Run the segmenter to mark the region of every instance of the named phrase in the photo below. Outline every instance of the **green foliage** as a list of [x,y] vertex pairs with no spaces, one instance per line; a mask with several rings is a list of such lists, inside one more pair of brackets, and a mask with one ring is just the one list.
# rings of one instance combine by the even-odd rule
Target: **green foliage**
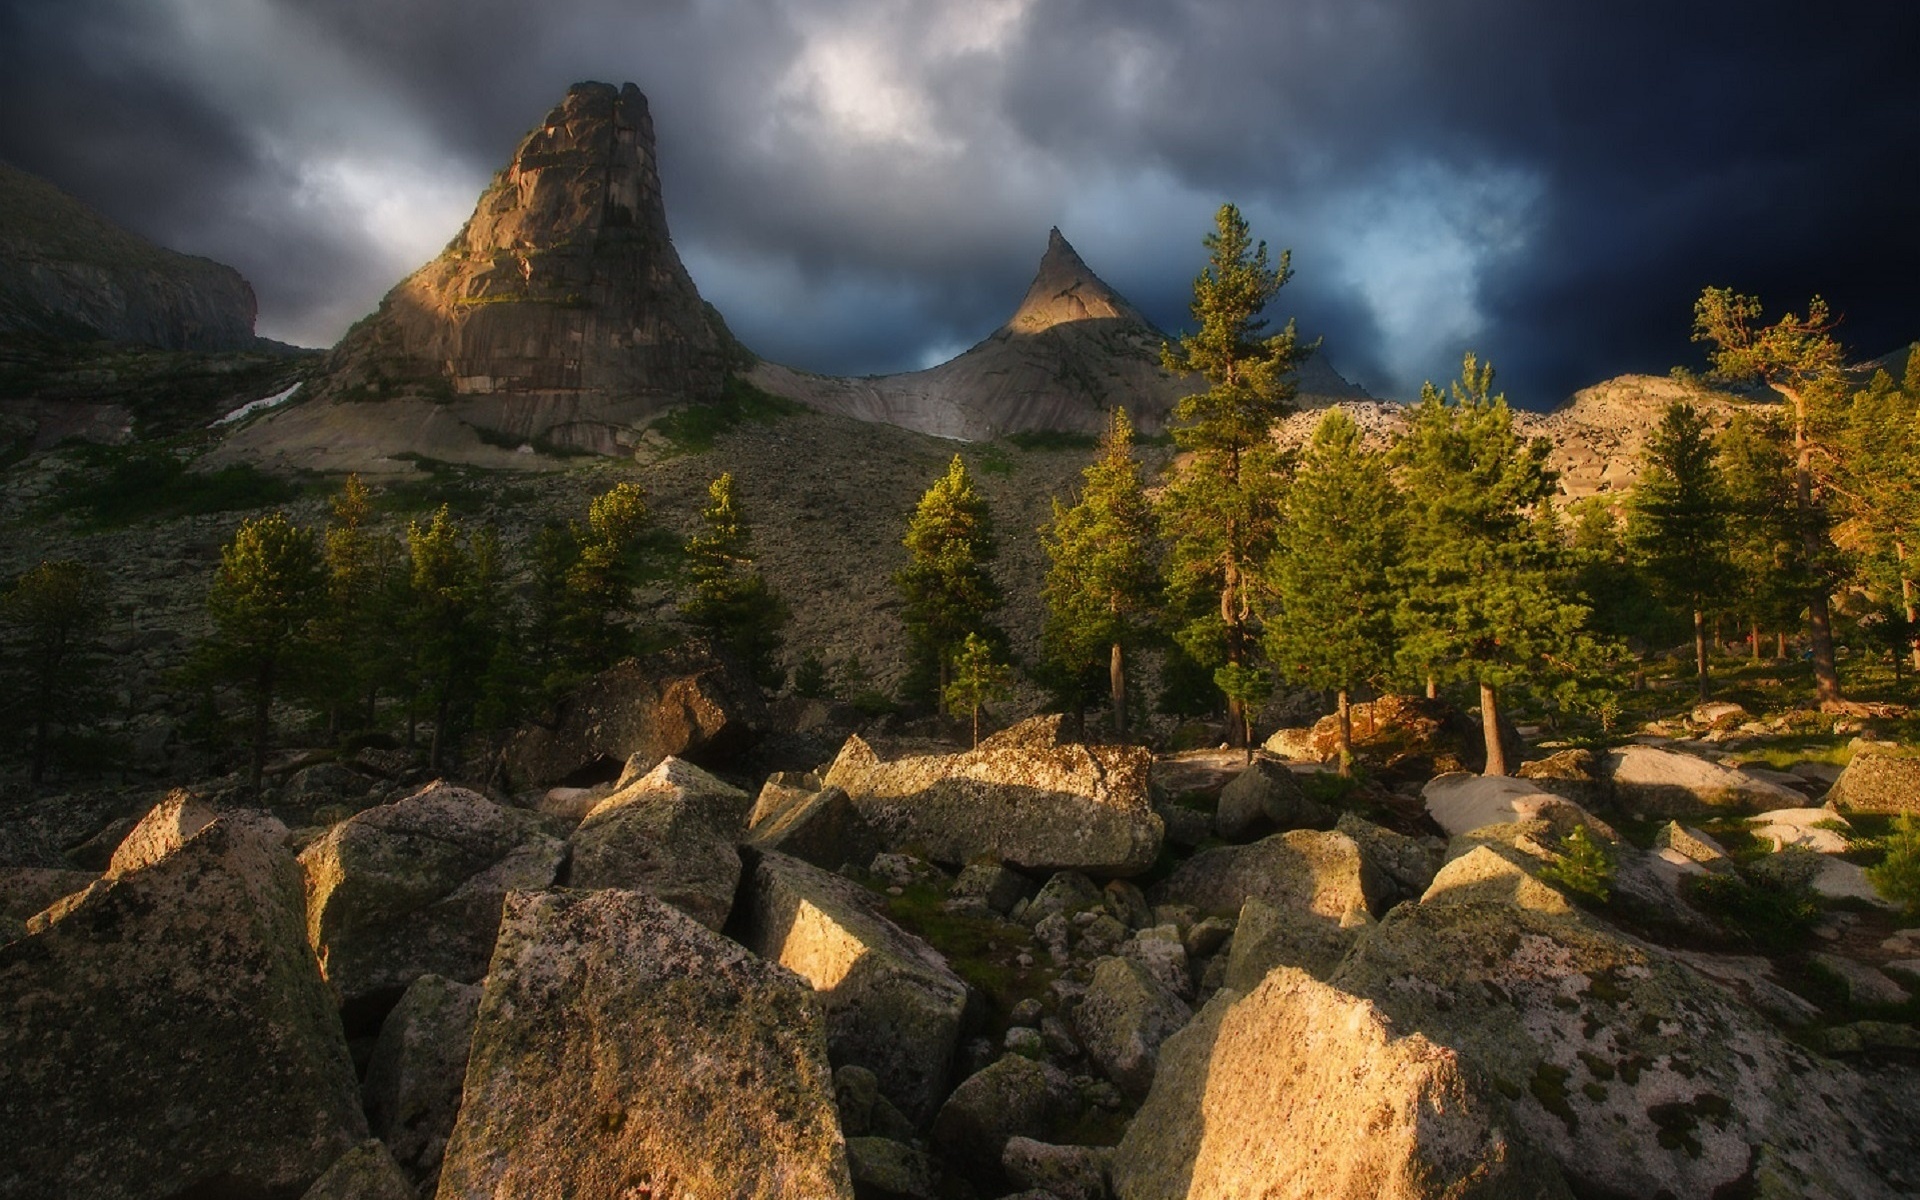
[[1593,837],[1585,825],[1579,825],[1569,834],[1555,860],[1539,872],[1541,878],[1600,904],[1608,903],[1616,866],[1611,850],[1604,842]]
[[93,460],[93,466],[67,474],[60,482],[56,505],[78,511],[94,526],[113,529],[145,521],[263,508],[290,501],[300,494],[299,486],[243,463],[208,472],[192,471],[180,457],[164,449],[141,448],[130,451],[95,449],[84,452],[84,458]]
[[1240,725],[1233,739],[1252,750],[1252,715],[1272,692],[1274,680],[1264,668],[1228,661],[1214,670],[1212,679],[1215,685],[1230,702],[1231,712],[1238,714]]
[[1797,532],[1792,462],[1787,445],[1787,431],[1775,420],[1745,410],[1736,414],[1717,440],[1728,502],[1727,526],[1731,589],[1727,589],[1728,605],[1764,630],[1790,626],[1798,622],[1804,595],[1811,585]]
[[780,630],[789,618],[789,610],[756,569],[748,545],[752,533],[736,502],[731,473],[723,473],[709,485],[709,503],[702,513],[706,529],[686,543],[690,574],[694,581],[694,594],[682,607],[682,615],[739,654],[762,686],[776,686],[782,671],[775,658],[782,641]]
[[1047,452],[1080,451],[1095,449],[1100,443],[1100,439],[1094,435],[1075,431],[1055,430],[1033,430],[1018,432],[1008,435],[1006,441],[1022,450]]
[[894,580],[903,600],[903,618],[915,653],[917,674],[939,679],[935,697],[943,702],[951,661],[970,634],[1000,640],[989,618],[1002,604],[1001,593],[986,566],[997,554],[987,507],[975,490],[962,458],[956,453],[945,474],[921,497],[903,540],[911,559]]
[[1323,417],[1287,494],[1278,546],[1267,575],[1274,602],[1265,622],[1265,649],[1288,683],[1327,691],[1351,692],[1363,684],[1383,680],[1392,668],[1395,648],[1393,572],[1399,567],[1402,550],[1399,496],[1382,457],[1363,448],[1361,429],[1337,408]]
[[8,687],[15,704],[8,705],[31,723],[30,782],[38,786],[43,780],[53,748],[52,732],[56,724],[72,729],[86,723],[96,693],[102,663],[95,640],[106,616],[105,585],[99,573],[74,560],[44,561],[20,576],[0,597],[0,620],[7,627],[6,658]]
[[484,675],[494,661],[501,624],[499,581],[498,538],[489,530],[470,532],[454,521],[449,510],[442,506],[427,525],[410,522],[407,534],[408,566],[407,635],[412,652],[413,684],[420,697],[433,707],[434,725],[428,761],[435,770],[445,763],[464,729],[470,726]]
[[1900,814],[1884,842],[1886,853],[1881,863],[1867,869],[1868,879],[1880,895],[1899,905],[1909,917],[1920,916],[1920,825],[1911,814]]
[[1790,848],[1765,858],[1738,873],[1711,873],[1693,878],[1688,888],[1688,898],[1694,906],[1727,922],[1737,933],[1761,948],[1773,951],[1792,951],[1806,942],[1820,916],[1820,905],[1810,882],[1819,862],[1810,852]]
[[943,698],[950,711],[965,711],[971,714],[973,744],[978,746],[981,709],[986,705],[1010,697],[1013,678],[1011,668],[997,661],[992,644],[977,634],[969,633],[954,659],[952,680],[945,688]]
[[701,453],[711,451],[719,436],[749,422],[768,424],[803,411],[804,405],[766,392],[739,376],[730,376],[725,383],[720,396],[710,401],[693,403],[665,415],[654,422],[652,428],[667,438],[677,450],[687,453]]
[[829,695],[829,680],[827,668],[816,652],[808,650],[793,670],[792,684],[794,695],[804,698],[823,698]]
[[1084,470],[1081,496],[1071,507],[1054,498],[1052,521],[1040,531],[1050,565],[1041,592],[1047,610],[1042,639],[1043,653],[1050,667],[1067,680],[1085,679],[1120,656],[1122,671],[1109,678],[1116,732],[1124,733],[1126,709],[1124,657],[1127,648],[1138,644],[1148,630],[1147,622],[1160,587],[1153,515],[1132,449],[1132,428],[1123,410],[1115,409],[1098,459]]
[[[1270,432],[1294,395],[1288,376],[1313,348],[1299,344],[1294,323],[1268,337],[1262,312],[1291,276],[1289,252],[1283,252],[1277,267],[1271,264],[1264,241],[1256,245],[1240,212],[1229,203],[1216,214],[1216,230],[1204,238],[1210,261],[1194,282],[1191,310],[1199,328],[1163,349],[1163,365],[1171,372],[1200,374],[1209,387],[1178,402],[1172,425],[1173,440],[1192,455],[1166,492],[1161,516],[1169,542],[1168,608],[1186,616],[1186,628],[1176,635],[1187,652],[1207,665],[1249,665],[1255,653],[1258,631],[1255,623],[1258,578],[1272,548],[1279,498],[1279,465],[1271,447]],[[1247,725],[1238,698],[1227,697],[1236,739]],[[1217,644],[1209,649],[1202,642],[1218,634]]]
[[293,525],[282,512],[276,513],[243,523],[225,548],[209,594],[208,606],[214,629],[199,655],[200,666],[215,679],[239,684],[249,695],[253,711],[251,781],[258,788],[271,734],[271,707],[284,683],[296,681],[311,666],[316,622],[326,608],[326,567],[314,531]]
[[1641,474],[1631,498],[1627,530],[1628,546],[1647,570],[1660,594],[1674,607],[1688,611],[1712,608],[1731,568],[1725,549],[1729,502],[1718,466],[1718,451],[1710,436],[1705,415],[1682,401],[1668,407],[1659,426],[1650,435],[1643,450]]
[[315,636],[319,647],[313,681],[315,697],[327,711],[333,731],[373,726],[381,687],[395,680],[391,665],[398,656],[394,633],[401,550],[393,538],[373,529],[374,510],[371,493],[357,475],[349,475],[331,503],[332,518],[323,540],[327,579],[327,606],[316,623]]

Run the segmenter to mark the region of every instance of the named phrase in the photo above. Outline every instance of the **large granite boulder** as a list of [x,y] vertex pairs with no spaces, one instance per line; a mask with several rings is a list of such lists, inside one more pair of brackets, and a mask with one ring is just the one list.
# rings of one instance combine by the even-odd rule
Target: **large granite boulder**
[[1628,811],[1644,815],[1680,816],[1707,810],[1738,814],[1805,806],[1805,793],[1692,755],[1651,746],[1631,745],[1608,753],[1605,768],[1617,803]]
[[[1419,777],[1454,771],[1477,772],[1485,767],[1484,735],[1478,717],[1464,712],[1441,700],[1405,695],[1385,695],[1374,701],[1354,704],[1351,710],[1352,742],[1356,757],[1397,774]],[[1293,735],[1279,741],[1274,751],[1285,757],[1330,763],[1338,758],[1338,714],[1328,714],[1306,731],[1285,731]],[[1519,760],[1525,748],[1511,725],[1503,723],[1502,734],[1510,762]]]
[[566,858],[566,843],[546,833],[537,815],[503,806],[467,789],[437,782],[399,801],[363,811],[336,825],[301,853],[299,861],[306,874],[308,936],[325,972],[356,1021],[361,1009],[382,1010],[418,977],[431,973],[468,983],[484,975],[497,931],[502,898],[509,890],[548,887]]
[[1437,838],[1419,839],[1387,829],[1351,813],[1341,813],[1334,829],[1353,839],[1360,851],[1362,858],[1390,882],[1401,900],[1417,898],[1430,884],[1443,856],[1443,848]]
[[1145,1097],[1153,1081],[1160,1044],[1189,1021],[1193,1010],[1146,966],[1128,957],[1105,957],[1096,962],[1090,983],[1073,1013],[1074,1030],[1090,1059],[1127,1095],[1137,1100]]
[[1378,1200],[1569,1197],[1554,1165],[1523,1142],[1498,1094],[1451,1049],[1416,1033],[1403,1033],[1375,1006],[1283,966],[1243,997],[1229,990],[1218,994],[1188,1028],[1167,1041],[1155,1087],[1119,1145],[1111,1165],[1113,1193],[1122,1200],[1183,1200],[1188,1197],[1315,1197]]
[[697,643],[643,658],[623,660],[582,684],[544,719],[523,727],[513,737],[506,750],[507,770],[518,783],[531,787],[599,782],[623,774],[640,775],[670,756],[713,765],[748,749],[760,739],[767,723],[764,701],[751,675],[740,661]]
[[757,798],[742,845],[753,849],[788,854],[830,871],[848,863],[865,866],[880,849],[880,841],[845,791],[835,786],[808,791],[784,787],[770,780]]
[[742,834],[750,800],[745,793],[685,761],[669,758],[635,781],[598,803],[572,836],[571,886],[583,889],[614,887],[643,889],[682,909],[717,932],[727,921],[743,869],[735,845]]
[[301,1200],[417,1200],[414,1188],[387,1148],[378,1139],[369,1139],[345,1153],[301,1196]]
[[1449,837],[1455,837],[1483,827],[1516,823],[1539,817],[1544,811],[1561,807],[1578,808],[1569,801],[1525,779],[1452,773],[1436,777],[1424,786],[1421,794],[1427,812]]
[[361,1094],[372,1132],[384,1141],[396,1161],[415,1178],[429,1178],[438,1168],[457,1114],[482,988],[436,975],[425,975],[414,981],[384,1022],[367,1067]]
[[1078,1098],[1071,1078],[1054,1066],[1009,1053],[963,1081],[943,1105],[931,1130],[934,1144],[954,1166],[977,1182],[991,1186],[1005,1183],[1000,1162],[1008,1142],[1016,1136],[1045,1141],[1060,1132],[1079,1112]]
[[306,940],[301,878],[277,822],[233,812],[201,826],[166,853],[89,888],[37,921],[35,932],[0,948],[0,1151],[0,1192],[17,1196],[139,1197],[297,1195],[368,1134],[335,1004]]
[[850,738],[824,779],[827,786],[842,788],[890,848],[916,847],[936,861],[956,865],[989,856],[1025,872],[1071,869],[1109,876],[1137,875],[1155,862],[1164,830],[1148,794],[1151,753],[1136,746],[1088,746],[1061,741],[1059,715],[1029,719],[982,742],[976,749],[962,754],[917,756],[885,762],[859,737]]
[[818,991],[825,1009],[829,1055],[836,1068],[850,1063],[873,1071],[886,1098],[918,1125],[930,1120],[943,1099],[968,1000],[968,988],[930,946],[886,920],[871,908],[871,893],[850,881],[783,854],[762,854],[753,872],[744,942],[750,949],[796,972]]
[[58,901],[85,890],[98,878],[94,873],[60,868],[32,867],[0,867],[0,943],[13,940],[24,932],[30,919]]
[[1489,847],[1481,847],[1442,870],[1428,901],[1399,907],[1361,938],[1329,983],[1373,1003],[1398,1029],[1450,1048],[1509,1097],[1516,1131],[1554,1157],[1579,1194],[1707,1196],[1717,1194],[1875,1197],[1909,1193],[1920,1181],[1920,1158],[1911,1121],[1875,1102],[1863,1080],[1812,1057],[1735,997],[1652,946],[1626,938],[1564,906]]
[[1287,913],[1289,919],[1323,929],[1332,936],[1351,935],[1372,922],[1374,912],[1383,911],[1395,895],[1394,884],[1368,861],[1353,838],[1341,832],[1296,830],[1273,835],[1246,846],[1217,847],[1197,853],[1149,892],[1155,904],[1189,905],[1203,914],[1235,917],[1251,897]]
[[827,1058],[824,1022],[812,990],[794,974],[753,954],[643,891],[510,893],[505,902],[499,940],[481,1001],[459,1116],[441,1168],[438,1197],[686,1196],[851,1198],[852,1190]]
[[1295,776],[1284,764],[1262,756],[1248,766],[1221,790],[1214,820],[1214,830],[1226,840],[1241,840],[1252,834],[1300,828],[1326,828],[1333,825],[1336,814],[1325,806],[1307,797]]
[[1896,755],[1870,750],[1860,750],[1853,755],[1827,794],[1827,802],[1847,810],[1874,813],[1897,813],[1920,814],[1920,757]]

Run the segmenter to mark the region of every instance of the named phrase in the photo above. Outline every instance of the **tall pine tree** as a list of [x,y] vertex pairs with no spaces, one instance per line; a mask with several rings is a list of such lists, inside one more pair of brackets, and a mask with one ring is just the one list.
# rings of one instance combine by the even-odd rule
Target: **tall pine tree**
[[1867,584],[1896,610],[1914,670],[1920,671],[1920,596],[1916,595],[1916,552],[1920,552],[1920,460],[1920,344],[1909,349],[1903,381],[1897,385],[1885,371],[1877,372],[1867,387],[1854,395],[1842,435],[1841,484],[1850,518],[1838,533],[1863,557]]
[[1247,739],[1247,698],[1257,692],[1256,590],[1265,560],[1271,552],[1279,490],[1271,433],[1295,392],[1288,376],[1313,348],[1299,343],[1293,321],[1271,336],[1262,313],[1292,275],[1288,251],[1273,265],[1264,242],[1255,243],[1240,210],[1228,203],[1216,213],[1216,230],[1203,238],[1210,260],[1193,284],[1191,311],[1198,328],[1163,349],[1163,364],[1170,372],[1200,374],[1209,387],[1180,401],[1173,414],[1173,439],[1190,455],[1163,500],[1162,520],[1169,539],[1169,606],[1190,614],[1176,636],[1190,657],[1213,667],[1228,700],[1230,739],[1237,743]]
[[775,659],[781,644],[781,628],[789,618],[789,610],[755,566],[750,546],[751,529],[737,502],[731,473],[723,473],[709,484],[709,502],[702,512],[704,530],[688,540],[686,547],[695,594],[682,606],[682,615],[738,654],[762,686],[777,686],[781,671]]
[[1728,502],[1728,548],[1731,567],[1729,599],[1747,621],[1753,658],[1760,659],[1763,632],[1774,631],[1777,650],[1783,648],[1785,629],[1799,623],[1808,587],[1796,519],[1792,464],[1784,428],[1769,418],[1747,409],[1736,413],[1717,441]]
[[1084,470],[1081,497],[1070,507],[1055,498],[1052,521],[1040,532],[1050,565],[1042,590],[1047,612],[1042,640],[1048,660],[1067,678],[1083,675],[1105,658],[1115,735],[1125,738],[1127,718],[1126,651],[1143,636],[1159,587],[1153,516],[1133,449],[1133,429],[1123,409],[1114,409],[1096,461]]
[[1395,612],[1404,667],[1430,680],[1457,680],[1478,686],[1489,776],[1508,773],[1499,724],[1499,693],[1576,651],[1586,610],[1557,586],[1557,549],[1541,545],[1531,515],[1553,495],[1553,477],[1545,465],[1550,446],[1543,438],[1526,442],[1516,433],[1505,398],[1492,392],[1493,370],[1468,353],[1449,397],[1427,383],[1405,439],[1395,449],[1409,520],[1405,562],[1399,574],[1403,594]]
[[1269,575],[1276,608],[1266,620],[1266,650],[1285,678],[1337,694],[1341,775],[1350,774],[1352,755],[1350,695],[1358,686],[1381,679],[1392,670],[1396,640],[1392,618],[1396,594],[1391,578],[1401,556],[1399,497],[1383,457],[1364,448],[1361,429],[1343,412],[1334,408],[1322,419],[1287,493],[1281,536]]
[[1762,324],[1763,310],[1758,298],[1709,286],[1696,302],[1693,340],[1712,344],[1713,376],[1729,382],[1761,382],[1786,398],[1791,416],[1795,518],[1801,554],[1808,571],[1808,586],[1804,597],[1818,699],[1824,704],[1843,702],[1832,633],[1829,592],[1834,582],[1834,558],[1823,494],[1815,475],[1816,445],[1845,392],[1844,355],[1832,332],[1835,324],[1823,299],[1812,298],[1804,317],[1789,313],[1770,325]]
[[910,520],[904,543],[910,556],[907,566],[894,576],[903,601],[903,616],[915,658],[914,675],[931,684],[936,702],[944,704],[953,661],[969,634],[978,634],[992,643],[1002,640],[990,617],[1002,604],[1002,596],[986,565],[997,556],[990,516],[960,456],[956,453],[945,474],[924,493]]
[[1640,475],[1630,499],[1627,542],[1666,604],[1692,615],[1698,694],[1703,701],[1708,695],[1709,667],[1705,611],[1724,599],[1726,583],[1732,571],[1727,542],[1728,497],[1718,466],[1718,452],[1703,414],[1682,400],[1671,403],[1643,449]]

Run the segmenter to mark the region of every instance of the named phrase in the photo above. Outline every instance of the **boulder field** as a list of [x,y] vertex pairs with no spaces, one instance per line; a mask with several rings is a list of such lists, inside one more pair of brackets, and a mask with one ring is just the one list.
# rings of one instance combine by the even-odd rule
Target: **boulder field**
[[[961,753],[888,756],[856,737],[821,771],[774,774],[756,796],[686,759],[642,754],[612,783],[499,797],[440,781],[296,831],[227,797],[172,793],[95,854],[103,873],[38,865],[5,872],[10,923],[0,935],[0,1197],[769,1197],[1139,1200],[1182,1197],[1903,1196],[1920,1189],[1920,1135],[1906,1115],[1919,1080],[1909,1006],[1920,932],[1863,952],[1864,907],[1825,909],[1832,938],[1788,955],[1755,953],[1726,897],[1749,903],[1847,864],[1836,811],[1799,802],[1767,809],[1728,851],[1724,779],[1694,798],[1641,849],[1617,832],[1643,801],[1599,758],[1549,763],[1527,780],[1443,776],[1427,785],[1425,815],[1263,757],[1201,791],[1158,794],[1147,751],[1068,742],[1057,718],[1038,718]],[[1170,812],[1197,811],[1206,825],[1196,847],[1164,836]]]

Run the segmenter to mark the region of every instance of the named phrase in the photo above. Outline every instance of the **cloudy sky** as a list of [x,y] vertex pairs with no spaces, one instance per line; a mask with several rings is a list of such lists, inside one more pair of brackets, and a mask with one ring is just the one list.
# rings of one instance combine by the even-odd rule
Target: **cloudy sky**
[[925,366],[967,347],[1011,314],[1056,223],[1098,272],[1165,327],[1179,327],[1214,209],[1232,199],[1298,272],[1277,302],[1349,377],[1396,398],[1451,374],[1465,348],[1492,359],[1515,402],[1540,408],[1610,374],[1700,364],[1687,339],[1692,299],[1704,284],[1731,284],[1779,308],[1822,292],[1844,316],[1843,339],[1868,357],[1920,334],[1920,6],[1905,0],[1553,0],[178,0],[0,0],[0,157],[51,179],[114,219],[165,244],[236,265],[257,288],[262,334],[324,346],[455,234],[483,184],[574,80],[635,81],[651,98],[674,240],[703,292],[763,356],[817,370],[858,374]]

